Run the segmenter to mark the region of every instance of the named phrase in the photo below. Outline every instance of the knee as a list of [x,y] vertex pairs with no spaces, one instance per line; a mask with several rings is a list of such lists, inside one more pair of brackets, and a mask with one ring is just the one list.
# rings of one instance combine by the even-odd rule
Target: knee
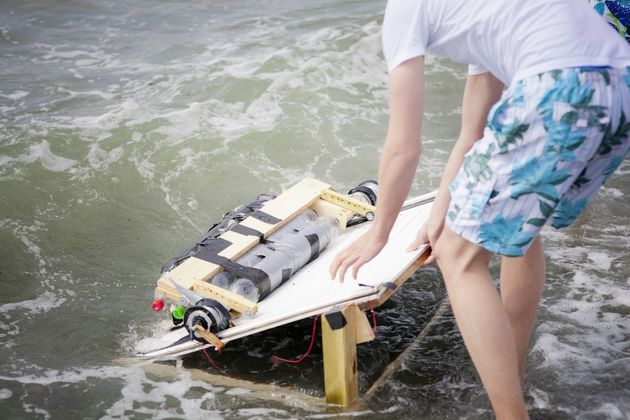
[[454,261],[456,256],[456,252],[453,252],[453,248],[447,246],[448,241],[444,241],[444,235],[440,235],[437,241],[433,246],[432,253],[435,258],[437,264],[442,270],[442,266],[450,266],[449,262]]
[[446,228],[440,236],[433,249],[433,253],[437,263],[444,276],[448,278],[458,277],[462,274],[468,271],[483,267],[487,268],[492,254],[477,245],[466,240]]
[[451,272],[459,270],[457,266],[463,262],[461,258],[457,256],[461,254],[457,249],[456,241],[448,241],[442,234],[436,243],[435,243],[432,251],[438,266],[440,270],[446,278],[451,278],[450,273]]

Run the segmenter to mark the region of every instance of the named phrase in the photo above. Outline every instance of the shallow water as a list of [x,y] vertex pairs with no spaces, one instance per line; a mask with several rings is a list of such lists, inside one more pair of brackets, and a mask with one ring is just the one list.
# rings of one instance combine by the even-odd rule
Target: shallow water
[[[135,1],[4,1],[0,3],[0,373],[0,418],[198,418],[274,418],[338,416],[337,410],[281,391],[252,390],[242,383],[219,383],[195,372],[214,370],[200,354],[176,364],[146,368],[122,363],[139,340],[151,334],[158,320],[150,311],[153,288],[162,263],[185,247],[226,211],[262,192],[278,192],[308,175],[345,189],[374,176],[386,126],[387,77],[380,49],[379,29],[384,5],[382,1],[234,1],[222,3]],[[630,411],[630,205],[630,168],[628,160],[580,221],[567,232],[545,231],[549,276],[527,371],[527,398],[532,418],[625,419]],[[428,336],[378,392],[348,415],[369,418],[490,418],[489,406],[449,312],[432,327]],[[274,365],[269,355],[298,356],[309,346],[311,319],[291,326],[231,343],[214,361],[230,377],[300,390],[311,396],[323,395],[321,349],[318,344],[309,358],[298,366]],[[415,275],[398,295],[377,311],[377,340],[360,346],[360,386],[363,392],[422,329],[445,298],[439,273],[429,268]],[[447,61],[429,57],[424,154],[412,192],[416,194],[434,190],[458,129],[459,102],[466,69]]]

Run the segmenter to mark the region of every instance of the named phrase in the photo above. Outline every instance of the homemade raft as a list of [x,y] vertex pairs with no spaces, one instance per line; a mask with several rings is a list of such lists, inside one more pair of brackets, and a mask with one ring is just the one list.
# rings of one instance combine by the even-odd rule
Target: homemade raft
[[326,399],[328,403],[348,405],[358,397],[356,345],[374,339],[373,331],[363,311],[379,306],[421,265],[428,255],[426,246],[410,253],[405,250],[428,216],[435,192],[406,201],[391,232],[389,242],[379,255],[361,268],[357,281],[348,278],[342,283],[330,279],[329,266],[337,254],[366,231],[374,214],[376,187],[373,182],[364,183],[346,195],[334,192],[329,184],[311,179],[305,179],[278,196],[261,196],[254,202],[230,213],[193,246],[165,264],[162,275],[158,280],[153,305],[155,311],[170,311],[176,327],[151,343],[151,349],[143,348],[137,356],[144,359],[172,359],[209,347],[220,350],[230,341],[313,316],[321,315]]

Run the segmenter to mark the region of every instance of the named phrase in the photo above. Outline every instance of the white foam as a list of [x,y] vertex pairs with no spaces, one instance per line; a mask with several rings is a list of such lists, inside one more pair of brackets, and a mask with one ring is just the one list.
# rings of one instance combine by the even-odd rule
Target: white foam
[[[202,403],[214,399],[215,388],[202,381],[193,380],[191,374],[183,370],[178,369],[179,379],[173,382],[156,382],[149,379],[143,370],[136,368],[125,370],[122,376],[125,382],[121,392],[121,398],[107,409],[107,417],[126,417],[130,409],[137,413],[148,414],[155,418],[167,418],[171,417],[194,418],[206,417],[216,418],[220,413],[216,410],[202,408]],[[206,390],[208,392],[199,399],[185,397],[186,392],[193,387]],[[179,408],[165,408],[162,404],[167,396],[173,397],[179,401]],[[148,402],[159,403],[159,408],[151,409],[142,404]],[[154,385],[150,391],[146,391],[145,383]],[[120,369],[108,368],[115,371]]]
[[29,146],[28,151],[17,158],[20,161],[27,163],[32,163],[39,161],[45,169],[55,172],[63,172],[67,171],[78,163],[77,161],[54,154],[50,149],[49,143],[45,140],[44,140],[37,144]]
[[[541,333],[537,339],[531,351],[542,355],[543,360],[541,365],[537,366],[537,369],[550,369],[556,372],[565,368],[568,373],[558,380],[567,384],[580,384],[584,385],[589,384],[594,385],[599,383],[594,379],[582,373],[585,366],[591,366],[598,363],[589,353],[585,355],[581,349],[576,347],[572,344],[562,342],[555,335],[548,333]],[[574,369],[578,363],[581,369]]]
[[250,390],[242,388],[233,388],[226,390],[226,394],[229,395],[233,395],[237,396],[250,394],[251,392]]
[[628,406],[623,410],[617,405],[613,403],[609,402],[605,402],[599,406],[587,411],[577,414],[575,418],[578,420],[584,420],[598,418],[606,419],[611,420],[628,420]]
[[601,251],[590,251],[587,255],[589,259],[593,262],[595,268],[603,271],[607,271],[610,269],[613,259],[608,253]]
[[12,391],[6,388],[0,388],[0,400],[9,399],[13,395]]
[[128,159],[133,163],[135,168],[142,177],[147,180],[152,180],[155,174],[155,165],[147,159],[142,159],[138,157],[138,156],[134,154]]
[[50,419],[51,417],[50,413],[47,411],[34,405],[34,404],[23,403],[24,412],[26,413],[33,414],[37,415],[37,417],[41,417],[45,419]]
[[616,188],[610,187],[602,187],[599,192],[598,194],[603,197],[605,197],[620,198],[624,196],[624,193],[620,190]]
[[264,408],[244,408],[238,410],[238,414],[245,417],[250,418],[254,417],[259,416],[263,418],[268,418],[269,416],[278,415],[286,418],[289,414],[287,411],[278,409]]
[[26,310],[32,314],[39,314],[47,312],[55,308],[60,307],[67,299],[58,297],[50,292],[45,292],[44,294],[34,299],[17,302],[7,303],[0,306],[0,313],[6,313],[17,310],[23,311]]
[[550,405],[550,399],[549,394],[542,390],[532,387],[527,390],[527,394],[533,399],[533,403],[530,403],[532,407],[540,409],[548,408]]
[[4,94],[0,93],[0,97],[2,97],[14,100],[18,100],[23,98],[29,95],[29,91],[17,90],[10,94]]
[[112,164],[118,161],[123,157],[124,153],[124,149],[121,147],[117,147],[109,151],[106,151],[101,148],[98,143],[93,143],[90,147],[90,149],[87,155],[87,159],[91,167],[96,170],[103,170],[108,168]]

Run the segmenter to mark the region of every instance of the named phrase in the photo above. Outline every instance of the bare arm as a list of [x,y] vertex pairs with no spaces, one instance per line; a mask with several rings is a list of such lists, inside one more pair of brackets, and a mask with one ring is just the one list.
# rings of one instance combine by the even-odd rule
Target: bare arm
[[462,115],[460,135],[453,148],[444,170],[436,198],[433,204],[431,212],[427,222],[419,232],[416,240],[411,244],[410,248],[415,249],[420,245],[425,243],[434,244],[442,231],[446,214],[450,201],[450,194],[447,188],[457,174],[464,160],[464,156],[472,147],[474,143],[482,137],[488,114],[490,109],[500,98],[503,87],[502,83],[490,73],[481,74],[468,76],[465,87],[462,103]]
[[379,198],[377,202],[375,219],[367,233],[339,254],[331,266],[330,271],[333,279],[339,271],[339,278],[343,282],[346,270],[350,267],[355,278],[359,268],[379,253],[386,243],[403,202],[407,196],[418,164],[421,151],[421,134],[424,88],[424,57],[419,57],[405,62],[392,71],[390,78],[390,107],[388,132],[379,165],[378,179],[379,183]]

